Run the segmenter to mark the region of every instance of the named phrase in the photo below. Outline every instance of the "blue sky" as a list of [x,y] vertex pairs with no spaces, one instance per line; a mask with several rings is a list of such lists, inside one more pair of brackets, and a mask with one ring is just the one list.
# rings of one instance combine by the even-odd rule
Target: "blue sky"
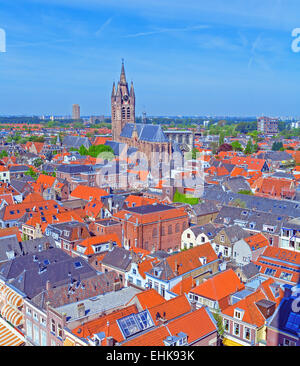
[[46,114],[63,115],[70,114],[73,102],[80,104],[82,114],[110,114],[110,97],[112,82],[118,79],[123,57],[128,81],[134,80],[137,116],[145,109],[148,115],[241,115],[300,116],[300,53],[292,52],[292,29],[300,27],[300,4],[298,0],[184,0],[79,0],[0,0],[0,27],[6,31],[6,53],[0,53],[0,114]]

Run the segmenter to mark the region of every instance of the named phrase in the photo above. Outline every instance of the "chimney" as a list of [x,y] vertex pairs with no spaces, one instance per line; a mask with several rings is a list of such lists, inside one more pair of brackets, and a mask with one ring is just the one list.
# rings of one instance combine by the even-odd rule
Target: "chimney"
[[84,303],[81,303],[77,305],[77,307],[78,317],[80,318],[85,316],[85,307]]
[[287,284],[285,284],[283,285],[284,293],[284,298],[288,298],[292,296],[292,286]]
[[108,336],[107,338],[106,336],[107,346],[113,346],[114,345],[114,341],[112,337],[110,336]]
[[46,283],[46,291],[49,291],[51,289],[51,285],[49,280],[47,280]]

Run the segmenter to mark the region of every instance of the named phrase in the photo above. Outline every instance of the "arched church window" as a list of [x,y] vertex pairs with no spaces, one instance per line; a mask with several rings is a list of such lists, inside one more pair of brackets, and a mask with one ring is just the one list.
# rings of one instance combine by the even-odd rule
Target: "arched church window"
[[130,107],[127,107],[127,119],[130,119]]
[[126,119],[124,118],[126,118],[126,114],[125,107],[122,107],[122,118]]

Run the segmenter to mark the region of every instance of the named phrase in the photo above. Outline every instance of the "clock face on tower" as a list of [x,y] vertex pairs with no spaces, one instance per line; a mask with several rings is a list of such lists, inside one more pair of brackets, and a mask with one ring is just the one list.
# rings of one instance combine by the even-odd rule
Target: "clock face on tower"
[[126,103],[128,100],[128,95],[124,95],[123,99]]

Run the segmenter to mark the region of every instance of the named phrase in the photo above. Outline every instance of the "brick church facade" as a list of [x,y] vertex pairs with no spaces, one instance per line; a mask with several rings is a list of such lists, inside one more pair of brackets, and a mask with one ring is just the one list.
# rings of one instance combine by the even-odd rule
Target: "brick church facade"
[[129,89],[125,74],[124,64],[122,61],[122,65],[120,79],[116,87],[114,82],[113,85],[111,100],[112,132],[113,141],[127,145],[127,151],[130,147],[132,152],[136,150],[145,154],[148,160],[153,159],[155,155],[161,161],[169,161],[172,151],[172,144],[162,130],[161,126],[157,125],[137,123],[135,121],[135,94],[133,84],[131,81],[130,91]]

